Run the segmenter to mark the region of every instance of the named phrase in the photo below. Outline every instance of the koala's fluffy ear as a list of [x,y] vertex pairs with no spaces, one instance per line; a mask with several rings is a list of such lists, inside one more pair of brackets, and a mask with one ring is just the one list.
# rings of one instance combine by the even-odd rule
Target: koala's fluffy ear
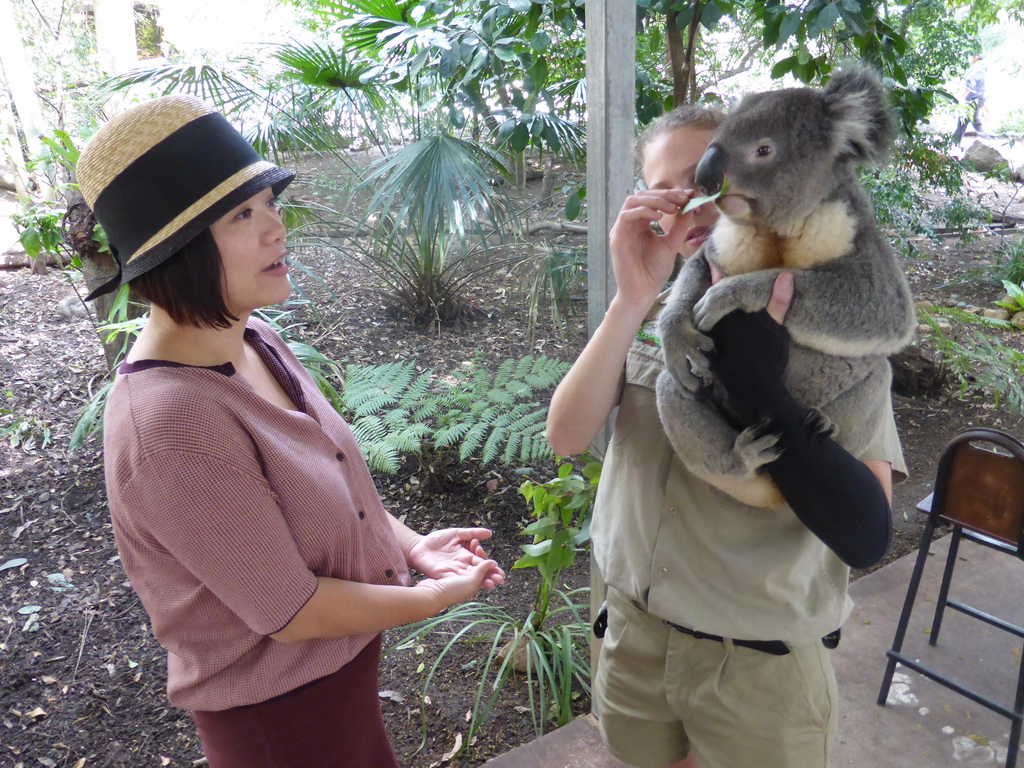
[[895,137],[895,123],[888,101],[886,91],[877,75],[867,65],[857,65],[842,68],[834,74],[825,87],[823,93],[829,113],[833,121],[832,134],[836,143],[836,158],[849,158],[858,163],[878,163],[883,159]]

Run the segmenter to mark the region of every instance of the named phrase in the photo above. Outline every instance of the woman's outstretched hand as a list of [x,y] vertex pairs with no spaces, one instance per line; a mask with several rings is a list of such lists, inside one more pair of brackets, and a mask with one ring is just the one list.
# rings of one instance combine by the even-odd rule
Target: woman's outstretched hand
[[[503,583],[505,579],[504,571],[494,561],[489,559],[481,543],[491,537],[491,531],[485,528],[451,528],[431,532],[421,537],[410,547],[407,558],[409,565],[430,579],[441,580],[451,577],[464,577],[475,569],[482,577],[477,588],[493,588]],[[490,564],[484,569],[477,568],[483,563]]]

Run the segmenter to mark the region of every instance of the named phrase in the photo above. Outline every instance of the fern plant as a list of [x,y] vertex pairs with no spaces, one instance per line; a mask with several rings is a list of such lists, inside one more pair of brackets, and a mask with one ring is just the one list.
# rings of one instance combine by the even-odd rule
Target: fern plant
[[435,470],[445,467],[457,453],[460,462],[477,455],[482,463],[535,463],[552,458],[544,433],[547,409],[536,400],[536,393],[553,387],[567,372],[569,364],[542,356],[505,360],[493,372],[478,363],[440,377],[429,371],[417,374],[414,362],[346,367],[342,413],[350,423],[355,436],[372,470],[388,473],[398,472],[403,454],[414,454]]

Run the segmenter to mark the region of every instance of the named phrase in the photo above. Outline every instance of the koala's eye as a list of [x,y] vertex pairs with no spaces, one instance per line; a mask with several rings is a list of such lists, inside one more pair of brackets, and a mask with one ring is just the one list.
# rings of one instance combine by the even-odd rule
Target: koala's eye
[[762,145],[757,148],[756,153],[757,157],[769,157],[772,153],[772,147],[768,145]]

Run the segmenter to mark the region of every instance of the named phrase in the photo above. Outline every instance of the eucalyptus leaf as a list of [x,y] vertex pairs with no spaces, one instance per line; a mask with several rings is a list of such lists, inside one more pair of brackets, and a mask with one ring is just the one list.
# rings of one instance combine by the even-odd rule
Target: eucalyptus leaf
[[723,182],[722,188],[716,194],[691,199],[679,212],[679,216],[687,213],[707,203],[712,202],[728,193],[728,179]]

